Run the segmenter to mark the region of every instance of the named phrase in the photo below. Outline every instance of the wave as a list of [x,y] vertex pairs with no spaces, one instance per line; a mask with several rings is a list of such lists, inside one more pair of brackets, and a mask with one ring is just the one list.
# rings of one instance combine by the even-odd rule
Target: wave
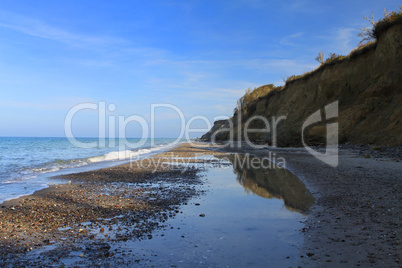
[[135,150],[113,151],[102,155],[79,159],[73,159],[67,160],[57,159],[53,162],[49,162],[33,167],[25,167],[15,171],[12,176],[6,176],[9,178],[5,180],[0,180],[0,184],[3,183],[5,184],[21,182],[35,178],[38,175],[46,173],[55,172],[62,169],[83,167],[84,166],[96,163],[107,162],[127,161],[132,160],[137,160],[143,157],[147,157],[153,153],[166,150],[174,146],[175,144],[170,143],[166,144],[158,145],[153,147],[143,148]]
[[[172,139],[155,139],[156,146],[142,147],[132,150],[128,150],[120,152],[112,148],[105,148],[83,149],[75,147],[66,139],[62,138],[13,138],[7,139],[0,137],[0,204],[4,201],[22,196],[31,194],[35,191],[45,188],[52,183],[63,183],[63,181],[57,181],[53,176],[77,172],[86,171],[123,164],[132,160],[136,160],[149,157],[159,152],[162,152],[178,144]],[[152,144],[148,141],[147,145]]]
[[118,160],[122,161],[127,160],[137,160],[142,156],[157,151],[161,151],[165,149],[167,149],[173,146],[173,144],[165,144],[167,145],[162,145],[135,150],[116,151],[110,152],[100,156],[91,157],[86,160],[90,163],[91,163],[107,161],[114,161]]
[[92,157],[91,157],[86,160],[90,163],[101,162],[106,161],[123,160],[130,159],[132,154],[134,153],[134,152],[130,150],[127,150],[123,151],[115,151],[107,153],[103,155]]

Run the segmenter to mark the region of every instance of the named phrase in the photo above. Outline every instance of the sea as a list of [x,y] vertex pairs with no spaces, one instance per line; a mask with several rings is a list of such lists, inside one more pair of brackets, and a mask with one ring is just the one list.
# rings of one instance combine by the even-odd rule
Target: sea
[[175,139],[166,138],[146,139],[148,140],[135,139],[109,139],[101,140],[98,138],[77,138],[79,145],[66,138],[58,137],[0,137],[0,204],[4,201],[31,194],[36,191],[47,187],[52,184],[63,183],[67,181],[53,178],[55,176],[93,170],[127,163],[131,160],[137,160],[148,157],[173,147],[179,142]]

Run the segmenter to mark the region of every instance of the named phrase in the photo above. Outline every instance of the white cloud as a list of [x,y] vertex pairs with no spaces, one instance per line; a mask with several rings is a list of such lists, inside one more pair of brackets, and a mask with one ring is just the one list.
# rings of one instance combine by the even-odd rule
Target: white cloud
[[283,38],[282,39],[280,42],[281,45],[288,45],[292,46],[297,45],[291,40],[297,39],[297,38],[302,36],[304,33],[302,32],[300,32],[298,33],[286,36]]
[[225,105],[214,105],[213,107],[218,111],[222,113],[227,113],[231,111],[232,109]]
[[341,54],[348,54],[352,49],[356,47],[356,40],[358,39],[357,36],[358,29],[350,28],[341,28],[337,29],[334,29],[334,33],[333,36],[335,36],[336,46],[340,51]]
[[[244,87],[243,89],[218,89],[216,90],[225,94],[236,95],[240,96],[244,95],[245,91]],[[247,87],[250,88],[252,87]],[[255,88],[255,85],[254,86]]]
[[101,37],[97,36],[86,35],[74,33],[49,25],[42,21],[24,16],[22,15],[4,11],[0,11],[0,27],[11,29],[25,34],[41,38],[67,43],[71,45],[80,46],[100,46],[109,44],[114,43],[120,43],[124,42],[123,40],[105,36]]
[[[175,77],[161,78],[158,74],[158,69],[152,72],[148,71],[146,79],[153,82],[147,84],[154,84],[173,85],[170,87],[186,88],[215,76],[222,72],[227,72],[229,68],[258,70],[259,73],[264,72],[281,75],[299,73],[308,70],[312,68],[311,64],[307,64],[296,60],[282,59],[263,59],[259,58],[249,59],[220,60],[202,59],[193,58],[177,60],[177,57],[166,50],[152,47],[144,47],[138,46],[127,40],[104,36],[94,36],[71,32],[49,25],[42,21],[17,14],[3,11],[0,11],[0,27],[11,29],[29,35],[64,43],[71,45],[93,50],[99,48],[105,48],[109,50],[108,53],[102,53],[101,58],[75,59],[69,59],[65,60],[88,67],[99,67],[132,66],[134,68],[150,67],[151,68],[155,67],[167,68]],[[292,44],[291,40],[299,37],[304,34],[300,32],[286,37],[282,40],[283,43]],[[346,44],[349,36],[347,31],[340,31],[340,40]],[[250,84],[242,84],[242,88],[250,87]],[[159,76],[155,84],[154,74]]]
[[[268,74],[275,75],[279,75],[280,77],[284,77],[292,75],[304,73],[311,70],[315,69],[317,66],[317,64],[305,61],[306,60],[288,59],[255,59],[251,60],[246,60],[238,62],[238,63],[250,69],[254,69],[260,72],[264,72]],[[275,81],[268,81],[265,83],[272,83]]]
[[326,46],[328,50],[326,54],[333,53],[344,55],[350,54],[350,51],[356,47],[359,41],[358,33],[360,29],[356,28],[346,27],[343,28],[337,27],[328,30],[325,34],[318,35],[317,37],[322,39],[326,41],[327,45]]
[[24,108],[40,110],[65,110],[70,109],[76,105],[80,103],[90,102],[94,104],[94,101],[88,98],[76,97],[64,97],[50,97],[46,99],[42,99],[39,101],[32,101],[34,100],[27,101],[0,100],[0,107],[19,108]]

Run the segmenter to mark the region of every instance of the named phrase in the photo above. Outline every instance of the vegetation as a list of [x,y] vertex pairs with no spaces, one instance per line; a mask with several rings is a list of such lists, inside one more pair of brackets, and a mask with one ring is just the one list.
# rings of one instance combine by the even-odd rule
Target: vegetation
[[374,48],[377,44],[376,40],[372,40],[374,41],[364,43],[360,43],[357,48],[353,49],[348,56],[351,59],[359,55],[363,54],[368,51]]
[[315,71],[310,71],[303,74],[299,75],[293,75],[289,77],[286,81],[286,83],[287,83],[297,80],[304,78],[306,78],[313,74],[314,72]]
[[334,53],[330,53],[329,57],[325,60],[324,64],[328,65],[331,64],[341,61],[346,58],[347,58],[347,56],[339,55],[338,55]]
[[[321,65],[326,64],[326,65],[334,63],[338,61],[340,61],[347,57],[345,56],[339,55],[334,53],[330,53],[328,58],[326,59],[324,59],[324,52],[319,52],[319,53],[315,60],[319,62]],[[305,74],[312,73],[310,72],[309,72]]]
[[357,35],[362,38],[362,39],[359,44],[362,44],[367,41],[370,42],[374,40],[375,40],[374,30],[373,30],[376,24],[376,23],[374,20],[374,15],[373,12],[371,18],[366,17],[362,17],[366,20],[370,22],[371,26],[372,27],[368,27],[360,29],[362,31]]
[[315,60],[319,62],[320,64],[324,64],[325,60],[324,62],[324,52],[319,52],[318,55]]
[[[282,89],[282,87],[276,87],[276,86],[272,84],[268,84],[257,88],[254,88],[254,90],[249,89],[251,88],[246,89],[246,91],[244,95],[238,100],[238,107],[240,107],[242,111],[243,110],[247,107],[247,105],[256,100],[263,97],[267,96],[270,92],[277,91]],[[238,110],[236,107],[234,113],[236,114]]]
[[338,55],[334,53],[330,53],[329,57],[324,60],[324,52],[320,52],[316,58],[316,59],[321,65],[316,69],[300,75],[296,75],[290,76],[286,81],[286,85],[300,79],[306,79],[310,77],[315,73],[319,71],[328,66],[351,59],[368,51],[369,51],[375,47],[378,39],[385,31],[394,25],[398,24],[402,24],[402,6],[399,6],[399,10],[390,12],[384,11],[384,18],[376,22],[374,21],[373,14],[371,18],[363,17],[371,23],[372,27],[361,29],[361,33],[357,35],[363,38],[362,39],[357,48],[352,50],[350,54],[346,56]]
[[363,38],[361,42],[369,41],[370,42],[379,38],[382,33],[392,26],[398,23],[402,23],[402,6],[399,6],[399,10],[397,11],[388,12],[387,10],[384,10],[384,18],[376,22],[374,20],[374,15],[372,14],[371,18],[365,17],[363,18],[370,22],[371,26],[363,29],[361,29],[361,33],[358,35]]
[[384,11],[384,18],[376,22],[374,21],[373,14],[371,18],[363,17],[371,23],[371,27],[361,29],[361,33],[358,34],[362,39],[357,48],[351,51],[349,55],[345,56],[332,53],[324,60],[324,52],[319,52],[316,60],[321,64],[318,68],[300,75],[292,75],[286,79],[284,87],[276,87],[272,84],[271,84],[256,88],[252,91],[249,87],[246,91],[245,95],[238,100],[238,106],[234,111],[235,115],[238,111],[239,107],[241,111],[247,112],[247,106],[255,100],[269,95],[281,90],[291,83],[295,81],[308,78],[327,67],[356,57],[357,56],[365,53],[373,49],[377,45],[377,41],[381,35],[381,34],[394,25],[398,24],[402,24],[402,6],[399,6],[399,10],[390,12]]

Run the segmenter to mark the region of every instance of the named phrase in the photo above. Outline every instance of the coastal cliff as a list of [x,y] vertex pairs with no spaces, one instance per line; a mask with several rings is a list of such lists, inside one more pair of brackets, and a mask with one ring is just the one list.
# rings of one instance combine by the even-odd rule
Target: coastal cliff
[[[387,145],[402,145],[402,56],[401,52],[402,44],[402,20],[399,19],[376,36],[376,41],[355,50],[348,55],[326,63],[310,73],[289,79],[283,87],[271,87],[269,93],[262,97],[257,98],[236,109],[232,119],[217,121],[208,133],[204,134],[201,139],[207,141],[228,141],[232,135],[234,140],[244,140],[243,130],[248,119],[257,116],[261,116],[271,122],[272,117],[287,116],[284,120],[278,121],[275,138],[277,146],[297,146],[302,144],[302,125],[310,115],[331,103],[338,101],[338,117],[330,122],[338,122],[339,136],[339,143],[345,143]],[[305,139],[310,144],[321,144],[325,143],[327,121],[320,124],[315,124],[304,130]],[[255,142],[273,144],[272,125],[270,132],[252,133],[248,135],[251,141]],[[250,122],[249,128],[262,129],[266,127],[262,120],[257,119]],[[231,126],[231,131],[226,130]]]

